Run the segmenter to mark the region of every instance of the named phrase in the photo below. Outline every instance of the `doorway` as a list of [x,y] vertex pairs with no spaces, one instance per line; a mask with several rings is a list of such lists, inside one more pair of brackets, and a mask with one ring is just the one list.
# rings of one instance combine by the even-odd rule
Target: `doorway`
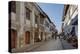
[[16,48],[17,40],[17,31],[12,29],[11,30],[11,48]]
[[28,44],[30,43],[30,33],[31,32],[27,31],[25,33],[25,43]]

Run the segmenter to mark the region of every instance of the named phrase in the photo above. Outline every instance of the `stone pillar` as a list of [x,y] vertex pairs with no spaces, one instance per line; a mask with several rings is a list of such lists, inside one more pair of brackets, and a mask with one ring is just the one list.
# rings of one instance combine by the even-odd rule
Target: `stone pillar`
[[44,25],[44,30],[45,42],[47,40],[46,29],[45,22],[46,24],[45,20],[46,22],[46,16],[44,19],[44,23],[43,21]]
[[38,38],[41,39],[40,36],[41,36],[40,31],[40,15],[38,15]]
[[34,26],[35,24],[35,18],[34,11],[34,7],[32,7],[32,12],[30,14],[30,21],[31,25],[31,29],[30,33],[31,31],[30,36],[30,44],[34,44],[34,40],[35,30]]
[[45,33],[45,42],[46,40],[46,31]]
[[16,2],[16,18],[19,24],[18,28],[17,26],[18,31],[17,29],[18,34],[17,41],[17,48],[20,48],[24,46],[24,14],[25,16],[24,11],[24,2]]
[[45,39],[45,32],[43,30],[43,42]]

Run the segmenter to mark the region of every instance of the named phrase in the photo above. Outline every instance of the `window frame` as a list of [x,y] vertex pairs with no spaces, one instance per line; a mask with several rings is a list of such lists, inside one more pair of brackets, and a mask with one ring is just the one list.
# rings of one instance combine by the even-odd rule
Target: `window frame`
[[26,17],[26,19],[30,20],[30,12],[31,12],[29,8],[25,7]]

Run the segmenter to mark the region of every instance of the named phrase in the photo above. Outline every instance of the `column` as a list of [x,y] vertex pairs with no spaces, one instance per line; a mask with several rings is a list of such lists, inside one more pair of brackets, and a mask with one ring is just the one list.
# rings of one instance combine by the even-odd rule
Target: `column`
[[45,39],[45,32],[43,30],[43,42]]
[[32,12],[30,14],[30,21],[31,25],[31,29],[30,33],[31,31],[30,36],[30,44],[34,44],[34,40],[35,30],[34,26],[35,24],[35,18],[34,11],[34,7],[32,7]]
[[38,37],[40,41],[41,37],[39,36],[41,36],[40,31],[40,13],[38,16]]
[[18,37],[17,38],[17,48],[20,48],[24,46],[24,14],[25,16],[24,11],[24,2],[16,2],[16,18],[19,24],[19,26],[17,28]]

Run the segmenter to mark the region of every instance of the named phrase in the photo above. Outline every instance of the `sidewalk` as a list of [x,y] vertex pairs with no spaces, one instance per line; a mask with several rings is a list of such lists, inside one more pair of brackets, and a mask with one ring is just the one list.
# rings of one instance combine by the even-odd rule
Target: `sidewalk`
[[28,52],[40,46],[46,42],[48,41],[43,41],[41,42],[37,42],[32,45],[29,45],[25,47],[17,49],[13,49],[12,51],[13,53],[22,52]]
[[61,39],[61,44],[62,42],[63,49],[77,49],[74,47],[69,43],[67,41],[63,39]]

